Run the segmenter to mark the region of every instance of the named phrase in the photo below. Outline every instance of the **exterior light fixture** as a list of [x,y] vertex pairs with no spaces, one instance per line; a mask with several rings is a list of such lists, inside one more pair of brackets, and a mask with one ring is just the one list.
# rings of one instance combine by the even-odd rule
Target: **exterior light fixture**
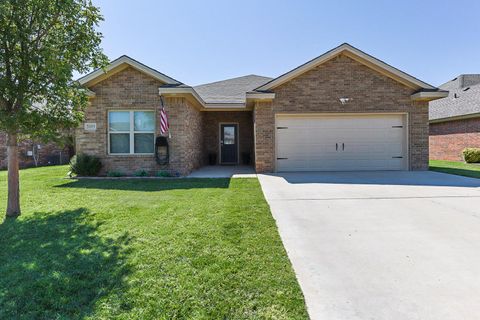
[[340,101],[342,105],[344,105],[351,100],[351,99],[347,97],[343,97],[338,100]]

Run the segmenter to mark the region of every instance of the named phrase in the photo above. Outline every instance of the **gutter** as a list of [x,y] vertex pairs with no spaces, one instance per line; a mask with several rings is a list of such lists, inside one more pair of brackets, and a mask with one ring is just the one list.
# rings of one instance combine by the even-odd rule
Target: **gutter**
[[476,113],[474,113],[465,115],[453,116],[444,118],[440,118],[429,120],[429,123],[439,123],[452,121],[469,119],[476,118],[480,118],[480,112]]

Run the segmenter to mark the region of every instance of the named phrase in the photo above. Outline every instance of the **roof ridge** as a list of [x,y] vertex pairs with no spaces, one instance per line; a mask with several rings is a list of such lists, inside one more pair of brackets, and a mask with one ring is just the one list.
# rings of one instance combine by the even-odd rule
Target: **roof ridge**
[[261,78],[272,79],[271,77],[258,75],[256,74],[249,74],[247,75],[230,78],[225,79],[207,83],[205,83],[193,86],[193,87],[197,87],[207,85],[215,84],[223,82],[228,81],[234,80],[242,78],[250,77],[252,76]]

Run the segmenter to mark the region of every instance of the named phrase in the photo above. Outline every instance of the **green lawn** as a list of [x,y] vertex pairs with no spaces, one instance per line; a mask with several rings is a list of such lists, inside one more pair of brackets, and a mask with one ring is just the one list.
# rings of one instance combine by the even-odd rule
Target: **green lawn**
[[[68,180],[63,178],[69,168],[62,166],[21,170],[21,184],[23,215],[15,220],[0,220],[0,319],[266,319],[307,319],[303,297],[257,179],[105,180]],[[0,212],[5,212],[6,194],[6,171],[0,171]]]
[[464,176],[476,178],[480,178],[480,165],[476,164],[467,164],[463,162],[453,161],[434,160],[430,160],[430,170],[435,171]]

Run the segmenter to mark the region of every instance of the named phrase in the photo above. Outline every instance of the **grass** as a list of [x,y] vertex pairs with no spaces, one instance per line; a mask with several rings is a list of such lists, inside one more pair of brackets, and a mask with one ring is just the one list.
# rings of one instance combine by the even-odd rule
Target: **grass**
[[476,164],[468,164],[463,162],[455,161],[434,160],[430,160],[430,170],[446,173],[476,178],[480,178],[480,165]]
[[[22,216],[15,220],[8,219],[0,223],[0,319],[307,319],[304,300],[257,179],[105,180],[65,180],[66,166],[21,170]],[[0,211],[4,213],[6,200],[6,171],[0,171]]]

